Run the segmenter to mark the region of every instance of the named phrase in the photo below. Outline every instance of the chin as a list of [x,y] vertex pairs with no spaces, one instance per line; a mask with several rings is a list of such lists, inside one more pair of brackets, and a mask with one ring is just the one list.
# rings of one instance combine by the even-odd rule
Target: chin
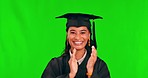
[[86,47],[78,46],[74,46],[73,48],[77,49],[75,50],[80,50],[85,48]]

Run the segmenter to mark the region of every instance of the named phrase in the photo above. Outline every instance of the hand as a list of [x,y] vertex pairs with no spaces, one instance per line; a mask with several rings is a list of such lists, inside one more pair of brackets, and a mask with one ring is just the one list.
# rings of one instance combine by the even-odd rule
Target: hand
[[69,76],[70,78],[74,78],[77,72],[78,68],[77,61],[75,57],[76,53],[76,49],[73,49],[73,53],[71,57],[70,58],[69,62],[67,63],[69,63],[70,71]]
[[86,66],[87,70],[87,73],[92,74],[94,67],[94,65],[97,59],[97,52],[94,46],[92,46],[92,52],[90,57],[87,63],[87,68]]

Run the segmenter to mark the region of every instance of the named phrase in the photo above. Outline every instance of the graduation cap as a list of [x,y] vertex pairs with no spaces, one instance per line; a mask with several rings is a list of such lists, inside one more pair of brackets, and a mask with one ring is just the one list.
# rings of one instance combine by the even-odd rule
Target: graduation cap
[[[86,26],[92,35],[92,32],[93,34],[93,41],[90,36],[91,42],[90,41],[91,46],[94,45],[97,50],[96,38],[95,35],[95,24],[94,20],[97,19],[104,19],[100,16],[97,16],[89,14],[77,13],[68,13],[66,14],[65,14],[61,16],[55,17],[58,18],[67,18],[66,28],[66,32],[67,31],[69,27],[74,26],[78,27],[82,26]],[[90,20],[93,20],[93,26],[92,24],[93,28],[92,26],[93,31],[92,29],[93,33],[92,31],[91,33],[91,24]]]

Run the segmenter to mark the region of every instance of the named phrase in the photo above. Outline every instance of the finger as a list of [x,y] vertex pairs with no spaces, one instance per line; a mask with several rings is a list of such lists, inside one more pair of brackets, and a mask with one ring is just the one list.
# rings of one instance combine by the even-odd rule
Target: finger
[[75,58],[76,53],[76,49],[74,47],[72,57]]
[[92,46],[92,51],[91,55],[96,56],[97,56],[97,52],[94,46]]
[[94,48],[95,54],[97,54],[97,51],[95,47]]
[[92,52],[93,52],[95,47],[94,46],[90,47],[92,48]]
[[90,54],[94,55],[95,49],[94,45],[93,47],[92,45],[92,53]]

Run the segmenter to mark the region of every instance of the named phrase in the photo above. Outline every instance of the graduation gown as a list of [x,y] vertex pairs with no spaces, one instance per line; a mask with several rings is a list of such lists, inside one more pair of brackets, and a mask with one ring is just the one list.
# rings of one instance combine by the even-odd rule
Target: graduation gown
[[[41,78],[69,78],[70,68],[68,62],[70,58],[70,55],[68,54],[64,54],[66,55],[60,56],[61,57],[51,59],[51,61],[49,62],[42,75]],[[110,78],[110,74],[107,66],[105,62],[98,57],[97,56],[97,60],[94,66],[94,68],[91,78]],[[78,66],[78,70],[76,75],[75,78],[87,78],[87,74],[86,76],[87,71],[86,67],[88,59],[89,59],[90,55],[87,54],[85,58],[81,64],[79,65]]]

